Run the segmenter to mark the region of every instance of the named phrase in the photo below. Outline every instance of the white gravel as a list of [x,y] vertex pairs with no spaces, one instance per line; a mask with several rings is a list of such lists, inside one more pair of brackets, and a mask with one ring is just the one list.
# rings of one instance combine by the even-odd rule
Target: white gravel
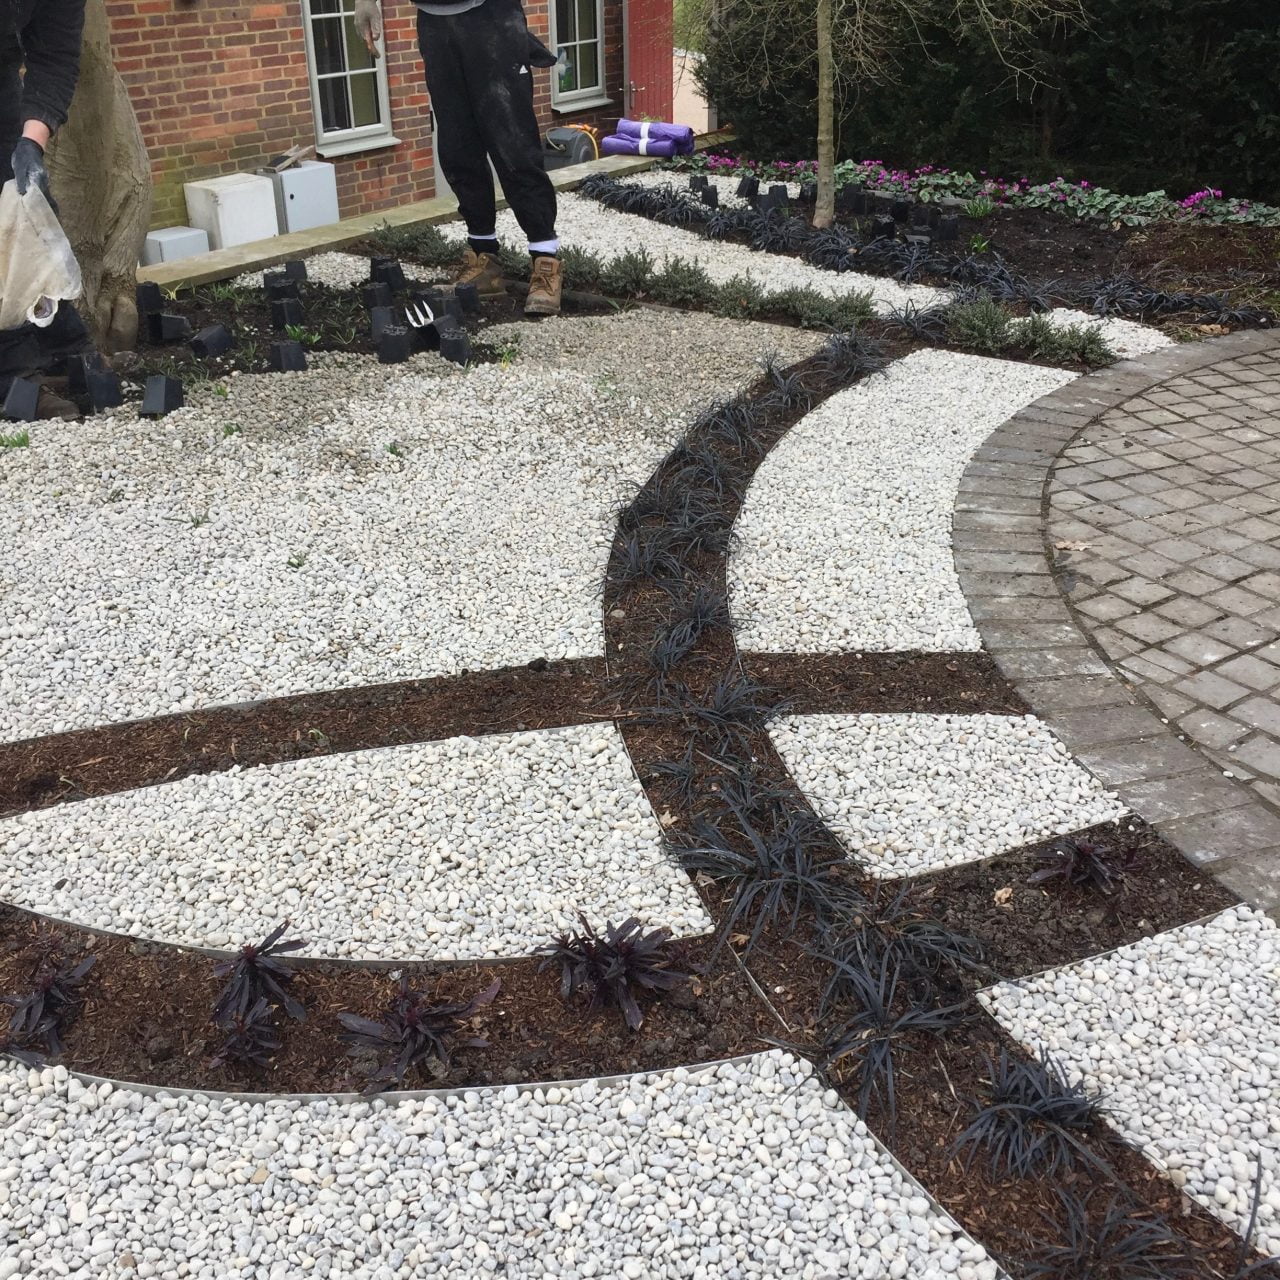
[[1063,744],[1034,716],[910,714],[810,715],[780,718],[770,724],[770,736],[799,787],[850,854],[879,879],[898,879],[990,857],[1031,842],[1124,816],[1125,808],[1073,759]]
[[1247,1227],[1259,1162],[1263,1170],[1258,1246],[1263,1253],[1280,1253],[1280,935],[1274,922],[1261,912],[1242,904],[1205,923],[1185,926],[1038,977],[994,987],[980,997],[994,1015],[1020,1042],[1038,1050],[1043,1046],[1105,1096],[1109,1119],[1125,1137],[1142,1147],[1188,1193],[1239,1233]]
[[[643,247],[659,266],[669,257],[700,263],[712,280],[720,284],[738,276],[750,277],[769,292],[804,286],[834,297],[863,292],[870,293],[877,313],[883,314],[910,301],[924,308],[946,298],[942,291],[921,285],[904,285],[890,279],[852,272],[834,273],[786,256],[757,252],[742,244],[711,241],[694,232],[661,224],[646,217],[607,210],[595,200],[562,192],[558,197],[557,231],[565,245],[593,253],[606,262]],[[518,245],[524,242],[513,215],[509,211],[498,213],[498,235],[505,243]],[[443,235],[458,241],[465,238],[465,229],[460,222],[440,226]]]
[[371,750],[187,778],[163,785],[44,809],[0,820],[0,860],[6,868],[5,900],[49,916],[163,942],[227,949],[260,939],[285,917],[308,946],[299,954],[354,959],[396,960],[501,957],[529,954],[584,911],[597,923],[635,915],[687,937],[712,928],[690,880],[664,852],[661,831],[613,725],[595,725]]
[[752,651],[821,653],[872,650],[978,651],[981,645],[956,574],[951,551],[951,519],[961,477],[973,451],[1007,418],[1075,377],[1066,371],[937,350],[922,350],[893,363],[887,371],[834,396],[796,425],[768,456],[754,478],[737,525],[740,542],[730,561],[730,578],[741,647]]
[[121,1276],[167,1280],[289,1280],[302,1276],[379,1280],[441,1275],[463,1280],[489,1276],[617,1280],[710,1280],[784,1276],[805,1280],[996,1280],[997,1264],[929,1201],[806,1064],[774,1050],[740,1064],[629,1077],[618,1082],[522,1092],[513,1087],[407,1101],[246,1103],[85,1086],[62,1070],[0,1069],[0,1210],[0,1277]]
[[[328,252],[306,258],[307,277],[310,282],[341,289],[363,285],[370,281],[370,259],[366,256],[337,252]],[[440,271],[403,263],[406,278],[416,280],[433,280],[442,275]],[[233,283],[246,287],[262,288],[264,272],[259,271],[242,274]],[[276,271],[281,267],[274,267],[269,270]]]
[[431,355],[393,372],[364,357],[318,358],[310,373],[232,378],[224,396],[205,388],[186,409],[153,423],[126,411],[76,424],[33,424],[30,448],[6,451],[0,484],[7,547],[0,569],[0,741],[210,705],[604,652],[598,591],[615,529],[613,509],[685,432],[691,411],[752,381],[762,352],[777,347],[788,362],[812,352],[816,336],[717,319],[647,311],[541,325],[528,350],[563,346],[553,361],[531,354],[460,373]]

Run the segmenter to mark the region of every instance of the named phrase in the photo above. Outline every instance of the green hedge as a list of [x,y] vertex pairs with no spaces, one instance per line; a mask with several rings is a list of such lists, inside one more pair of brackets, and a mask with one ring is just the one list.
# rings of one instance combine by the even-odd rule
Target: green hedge
[[[987,45],[937,28],[926,32],[929,56],[911,52],[896,86],[865,86],[840,106],[840,157],[877,158],[900,167],[938,164],[1040,179],[1063,175],[1131,192],[1162,188],[1177,196],[1210,185],[1232,196],[1280,202],[1280,0],[1088,0],[1089,28],[1046,36],[1037,52],[1045,85],[1018,89]],[[734,26],[731,7],[724,27],[708,41],[702,75],[709,95],[736,128],[741,149],[757,157],[811,158],[816,147],[815,86],[807,74],[757,83],[738,101],[731,90],[734,68],[745,64],[747,34]]]

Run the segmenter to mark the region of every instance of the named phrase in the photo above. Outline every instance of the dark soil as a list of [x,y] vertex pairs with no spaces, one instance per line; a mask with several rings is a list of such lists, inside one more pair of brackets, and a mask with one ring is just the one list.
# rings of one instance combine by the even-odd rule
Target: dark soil
[[65,733],[0,746],[0,814],[170,781],[182,776],[314,756],[451,737],[558,727],[611,718],[615,711],[603,680],[603,663],[596,660],[548,662],[539,659],[530,666],[282,698]]

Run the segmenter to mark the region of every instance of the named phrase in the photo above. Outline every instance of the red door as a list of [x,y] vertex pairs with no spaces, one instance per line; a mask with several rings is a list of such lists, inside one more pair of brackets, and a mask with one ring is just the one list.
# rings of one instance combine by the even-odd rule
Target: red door
[[627,81],[625,99],[627,117],[635,119],[671,120],[674,91],[673,62],[674,29],[673,16],[673,0],[624,0],[626,54],[625,61]]

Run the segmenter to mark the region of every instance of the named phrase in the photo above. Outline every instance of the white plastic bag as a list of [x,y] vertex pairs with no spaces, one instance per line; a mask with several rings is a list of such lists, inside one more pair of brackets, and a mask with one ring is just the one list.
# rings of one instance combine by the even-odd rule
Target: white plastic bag
[[16,329],[28,322],[44,328],[52,322],[59,302],[78,298],[82,292],[81,272],[70,243],[42,191],[32,184],[24,197],[19,195],[15,181],[8,181],[0,192],[0,330]]

